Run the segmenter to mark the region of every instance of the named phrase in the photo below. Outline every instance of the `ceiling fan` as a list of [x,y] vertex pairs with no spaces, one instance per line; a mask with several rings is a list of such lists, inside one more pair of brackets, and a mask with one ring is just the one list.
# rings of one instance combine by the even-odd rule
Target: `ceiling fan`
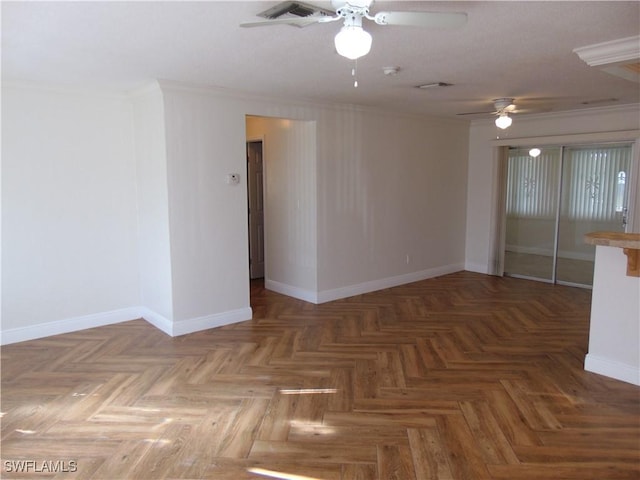
[[499,116],[495,121],[496,126],[502,129],[508,128],[512,123],[512,119],[509,114],[525,112],[522,110],[517,108],[514,102],[514,98],[502,97],[504,98],[498,98],[493,100],[495,110],[493,111],[459,113],[456,115],[480,115],[491,114]]
[[[344,25],[335,37],[335,46],[338,53],[347,58],[354,60],[369,53],[372,42],[372,36],[362,28],[363,19],[374,21],[377,25],[394,25],[433,28],[452,28],[464,25],[467,20],[467,13],[388,11],[379,12],[374,15],[370,15],[370,8],[375,0],[332,0],[331,4],[335,11],[335,16],[325,14],[326,10],[297,18],[277,18],[264,21],[241,23],[240,27],[256,27],[269,25],[288,24],[302,26],[318,23],[326,23],[343,20]],[[295,4],[307,7],[314,7],[298,2]]]

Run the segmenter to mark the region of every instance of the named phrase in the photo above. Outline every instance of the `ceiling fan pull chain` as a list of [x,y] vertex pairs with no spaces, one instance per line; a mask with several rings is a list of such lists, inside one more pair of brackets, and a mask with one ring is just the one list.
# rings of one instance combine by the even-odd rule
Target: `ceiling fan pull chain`
[[354,88],[357,88],[358,86],[357,73],[357,59],[355,59],[354,62],[354,66],[352,69],[352,75],[354,78]]

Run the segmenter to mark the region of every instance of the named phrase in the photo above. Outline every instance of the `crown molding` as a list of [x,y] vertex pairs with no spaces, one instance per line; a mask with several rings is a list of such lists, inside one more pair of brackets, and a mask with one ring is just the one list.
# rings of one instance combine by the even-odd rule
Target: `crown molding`
[[126,97],[130,99],[136,99],[141,97],[145,97],[149,95],[160,94],[161,96],[161,88],[159,82],[154,80],[143,85],[131,90],[125,92]]
[[577,48],[573,50],[582,60],[590,66],[599,66],[622,62],[626,62],[640,59],[640,36],[634,36]]
[[[587,117],[600,114],[613,113],[636,113],[640,114],[640,104],[632,103],[634,104],[610,105],[612,106],[592,107],[578,108],[570,110],[561,110],[557,111],[514,115],[514,126],[516,121],[520,124],[542,119],[561,118],[578,118],[583,116]],[[483,118],[472,120],[471,125],[477,125],[494,124],[494,119]]]
[[127,100],[128,94],[120,90],[106,87],[92,86],[78,86],[51,84],[28,80],[2,80],[2,88],[36,91],[59,94],[93,97],[121,100]]
[[[187,93],[235,100],[245,102],[251,102],[253,107],[260,106],[269,110],[275,107],[279,109],[289,107],[297,109],[296,116],[292,117],[290,113],[286,116],[300,120],[317,120],[317,113],[309,114],[305,109],[319,110],[337,112],[343,112],[383,115],[395,118],[405,118],[423,121],[430,121],[438,125],[469,126],[469,120],[386,108],[348,103],[338,103],[317,101],[301,98],[295,98],[272,95],[258,94],[245,91],[206,85],[160,79],[155,80],[163,92]],[[263,113],[252,111],[249,115],[262,115]],[[282,113],[273,114],[269,113],[265,116],[278,116]]]
[[571,144],[576,145],[581,144],[604,143],[631,142],[636,142],[640,137],[640,130],[622,130],[620,131],[594,132],[569,134],[524,137],[492,140],[491,144],[495,146],[510,146],[514,147],[533,146],[537,145],[541,146],[562,145]]

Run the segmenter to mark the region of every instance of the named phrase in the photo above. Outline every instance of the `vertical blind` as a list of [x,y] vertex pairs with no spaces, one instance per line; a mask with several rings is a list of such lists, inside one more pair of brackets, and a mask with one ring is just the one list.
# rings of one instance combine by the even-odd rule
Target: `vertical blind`
[[531,157],[526,149],[514,149],[510,150],[508,162],[507,187],[507,215],[516,217],[539,218],[555,218],[557,207],[557,194],[559,178],[559,170],[560,148],[555,148],[546,149],[537,157]]
[[[597,221],[608,221],[615,220],[616,214],[622,210],[626,193],[626,180],[631,162],[631,146],[607,146],[598,148],[566,148],[565,155],[563,182],[562,215],[572,219],[587,219]],[[620,183],[621,177],[625,180]]]
[[[568,147],[562,150],[558,147],[543,149],[543,153],[535,158],[530,156],[527,149],[511,149],[509,153],[507,191],[507,215],[514,217],[535,218],[554,218],[557,210],[558,185],[560,180],[560,165],[562,165],[562,197],[560,212],[563,217],[578,220],[609,221],[616,219],[616,214],[623,210],[628,192],[629,171],[631,163],[631,144],[619,145],[592,146],[582,147]],[[561,151],[565,156],[561,163]]]

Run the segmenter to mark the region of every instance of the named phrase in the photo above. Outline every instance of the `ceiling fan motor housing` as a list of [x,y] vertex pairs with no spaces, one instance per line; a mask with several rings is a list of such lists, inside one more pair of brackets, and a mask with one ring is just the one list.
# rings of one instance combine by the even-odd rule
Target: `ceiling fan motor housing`
[[514,99],[512,98],[500,98],[492,100],[494,101],[494,105],[497,112],[502,112],[509,109],[510,108],[514,108],[515,106],[513,103]]
[[331,2],[334,9],[337,11],[344,8],[350,8],[356,10],[366,9],[368,10],[374,2],[371,0],[332,0]]
[[336,14],[345,19],[345,25],[350,25],[352,24],[361,26],[363,17],[369,17],[369,7],[372,2],[368,2],[364,1],[360,2],[356,1],[351,1],[346,3],[342,2],[334,2],[334,6],[336,9]]

